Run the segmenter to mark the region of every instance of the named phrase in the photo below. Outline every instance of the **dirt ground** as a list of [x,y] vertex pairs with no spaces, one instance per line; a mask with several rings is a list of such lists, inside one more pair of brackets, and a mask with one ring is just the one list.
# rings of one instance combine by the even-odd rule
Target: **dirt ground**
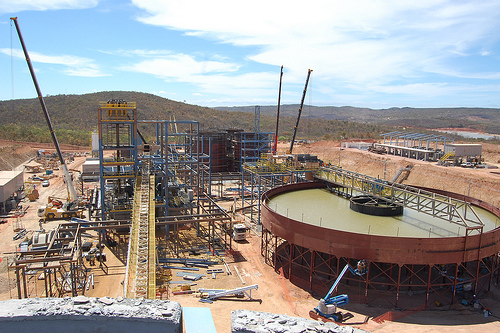
[[[195,282],[193,289],[202,288],[221,288],[228,289],[257,284],[259,289],[251,291],[252,301],[247,298],[216,301],[212,304],[202,303],[194,294],[170,295],[170,299],[178,302],[185,307],[195,306],[210,307],[218,333],[230,333],[230,316],[232,310],[243,309],[283,314],[300,317],[309,318],[309,311],[318,305],[318,295],[313,295],[297,287],[275,272],[265,264],[260,252],[260,238],[255,233],[249,233],[247,241],[235,244],[235,253],[225,256],[233,275],[222,273],[217,274],[214,280],[210,274]],[[442,188],[452,191],[471,195],[500,206],[500,174],[496,174],[500,169],[467,169],[438,166],[434,163],[423,162],[410,159],[370,153],[352,149],[340,150],[340,143],[327,141],[294,147],[294,153],[311,153],[332,164],[340,164],[345,169],[390,180],[399,169],[410,164],[415,165],[405,183]],[[421,311],[393,321],[389,321],[379,324],[371,319],[392,310],[388,308],[380,308],[358,304],[349,304],[342,309],[354,316],[346,323],[372,332],[476,332],[480,333],[500,331],[500,288],[495,284],[490,292],[481,301],[491,308],[494,316],[485,319],[482,314],[459,305],[446,310]],[[123,284],[125,269],[125,244],[120,244],[113,252],[106,247],[108,275],[96,266],[91,267],[94,274],[95,286],[86,291],[86,295],[91,297],[104,296],[116,297],[123,296]],[[16,289],[12,289],[13,274],[7,272],[7,258],[9,254],[16,251],[19,241],[12,241],[14,219],[9,218],[7,223],[0,224],[0,300],[16,298]],[[46,202],[48,195],[64,196],[65,189],[59,170],[48,188],[40,188],[40,198],[35,203],[23,202],[30,207],[21,221],[28,230],[39,230],[36,208]],[[8,163],[19,165],[33,155],[36,150],[44,147],[16,143],[0,142],[0,159],[9,160],[9,155],[24,160],[20,162],[10,161]],[[485,163],[499,165],[500,157],[500,147],[483,145]],[[76,158],[70,168],[79,169],[84,162],[84,158]],[[48,230],[61,222],[54,221],[42,226]],[[174,269],[172,280],[182,280]],[[89,240],[96,242],[95,235],[90,235]],[[157,295],[166,300],[167,294]],[[241,277],[237,276],[235,267],[237,267]],[[66,151],[75,147],[62,147]],[[207,273],[203,268],[197,273]],[[212,268],[224,268],[223,264]],[[2,170],[10,170],[2,165]]]
[[[428,162],[386,154],[381,155],[352,148],[340,150],[340,142],[330,141],[320,141],[314,143],[294,146],[294,153],[309,153],[317,156],[325,162],[340,166],[347,170],[387,180],[391,180],[399,169],[409,166],[413,166],[408,178],[403,184],[416,185],[441,189],[478,198],[500,207],[500,145],[483,143],[483,152],[484,164],[494,168],[468,168],[439,166],[434,162]],[[283,145],[283,151],[288,147]]]

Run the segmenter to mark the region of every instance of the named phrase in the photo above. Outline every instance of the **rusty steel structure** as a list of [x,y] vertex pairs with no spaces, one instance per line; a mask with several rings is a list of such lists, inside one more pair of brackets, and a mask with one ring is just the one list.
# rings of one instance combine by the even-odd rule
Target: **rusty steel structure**
[[[489,290],[494,276],[500,274],[498,254],[500,250],[500,226],[486,232],[479,226],[470,226],[462,237],[426,238],[394,237],[347,232],[309,224],[281,215],[269,207],[267,203],[274,196],[291,191],[328,187],[324,181],[291,184],[274,188],[263,194],[261,205],[262,236],[261,245],[261,253],[266,263],[273,266],[275,270],[300,287],[321,294],[328,290],[347,263],[353,266],[360,260],[366,260],[369,272],[363,276],[345,276],[339,293],[350,292],[351,300],[358,303],[390,305],[401,308],[412,308],[416,306],[431,307],[437,304],[452,304],[459,301],[460,293],[469,291],[477,294]],[[478,199],[427,188],[420,189],[464,201],[469,204],[480,207],[500,218],[500,209]]]

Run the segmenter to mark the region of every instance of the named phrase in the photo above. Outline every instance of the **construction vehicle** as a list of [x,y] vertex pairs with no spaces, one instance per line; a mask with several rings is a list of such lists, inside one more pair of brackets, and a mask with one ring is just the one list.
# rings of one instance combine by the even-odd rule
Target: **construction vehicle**
[[37,212],[39,218],[43,218],[47,220],[58,219],[69,219],[75,217],[80,218],[84,218],[84,211],[83,207],[79,205],[77,201],[68,201],[63,203],[63,201],[57,198],[53,197],[48,197],[48,204],[40,207]]
[[354,275],[362,276],[368,272],[367,264],[365,260],[360,260],[357,264],[356,270],[348,264],[343,269],[330,289],[324,298],[320,299],[319,304],[317,307],[310,311],[311,318],[316,319],[320,319],[323,321],[330,321],[341,322],[343,319],[343,314],[339,311],[337,311],[338,308],[348,304],[349,300],[347,293],[335,296],[332,296],[336,289],[340,281],[348,270]]
[[245,224],[241,223],[240,223],[233,225],[233,239],[236,241],[241,241],[246,240],[246,233],[247,229]]
[[70,202],[66,202],[61,208],[54,206],[43,206],[39,207],[38,212],[38,216],[47,220],[58,219],[69,219],[75,217],[84,218],[84,210],[80,208],[76,208]]
[[12,17],[11,19],[14,23],[20,40],[23,51],[25,55],[28,66],[41,106],[55,147],[58,155],[63,173],[64,179],[67,185],[69,200],[76,200],[76,192],[74,187],[66,164],[61,150],[54,130],[52,124],[46,105],[44,101],[42,93],[39,87],[31,61],[26,47],[23,38],[17,21],[17,17]]
[[294,127],[294,130],[289,150],[288,149],[287,154],[292,154],[294,143],[296,136],[302,111],[305,98],[307,90],[307,88],[312,69],[309,69],[305,85],[303,92],[301,103],[296,121],[296,123]]

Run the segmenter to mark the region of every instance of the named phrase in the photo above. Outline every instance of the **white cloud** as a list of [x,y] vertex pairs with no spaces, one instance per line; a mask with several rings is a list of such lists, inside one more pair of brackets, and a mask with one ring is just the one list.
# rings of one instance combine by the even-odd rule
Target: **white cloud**
[[[420,82],[428,79],[431,83],[423,83],[423,87],[436,87],[429,75],[439,74],[443,80],[449,81],[458,78],[498,79],[499,72],[478,73],[476,68],[454,62],[457,58],[469,58],[479,55],[494,56],[495,52],[491,47],[500,40],[497,32],[500,28],[500,2],[494,0],[481,2],[448,0],[355,0],[351,1],[311,0],[306,4],[287,1],[273,1],[255,0],[250,3],[231,0],[184,0],[132,0],[133,4],[145,12],[137,19],[144,23],[181,31],[188,35],[237,46],[251,46],[252,54],[247,54],[247,61],[276,66],[285,65],[287,82],[302,83],[308,68],[314,69],[314,76],[319,84],[330,84],[355,85],[362,89],[373,89],[377,86],[391,85],[402,80],[409,82],[418,77]],[[226,90],[236,88],[232,77],[212,76],[214,86],[221,88],[223,84],[229,84]],[[190,68],[184,68],[190,78],[205,88],[204,77],[191,76]],[[262,86],[267,86],[270,76],[257,73],[254,79],[264,80]],[[182,79],[180,68],[168,68],[178,79]],[[250,81],[255,87],[259,86],[258,82]]]
[[152,59],[148,59],[131,66],[125,67],[123,69],[152,74],[158,77],[165,78],[175,78],[179,79],[183,77],[189,77],[206,74],[229,73],[237,71],[239,66],[235,64],[216,61],[196,61],[194,57],[184,54],[171,54],[170,56],[158,57]]
[[67,69],[63,71],[68,75],[72,76],[85,77],[99,77],[108,76],[108,74],[106,74],[102,73],[99,69],[92,66],[86,66],[88,67],[83,66],[85,67],[67,68]]
[[98,5],[99,0],[2,0],[0,3],[0,13],[13,13],[28,10],[33,10],[40,11],[49,10],[72,9],[81,9],[92,8]]
[[[239,65],[234,63],[211,60],[205,60],[197,61],[195,57],[184,54],[170,54],[172,55],[161,57],[155,57],[151,59],[146,59],[130,66],[123,66],[121,70],[131,71],[149,74],[153,75],[168,82],[178,82],[193,85],[200,91],[194,91],[191,95],[200,97],[206,94],[212,94],[238,97],[244,99],[248,96],[259,96],[264,97],[273,91],[268,90],[276,86],[277,74],[264,72],[256,73],[238,73]],[[149,52],[138,52],[144,54],[149,54]]]
[[[102,73],[92,59],[68,55],[47,55],[36,52],[30,52],[29,54],[30,58],[33,63],[41,63],[59,65],[67,67],[63,71],[67,74],[72,76],[95,77],[107,76],[107,74]],[[25,59],[24,54],[22,50],[18,49],[1,48],[0,53],[15,57]]]
[[142,57],[167,56],[173,54],[171,51],[165,50],[151,50],[137,49],[133,50],[122,49],[118,50],[100,50],[101,53],[114,56],[131,57],[141,56]]

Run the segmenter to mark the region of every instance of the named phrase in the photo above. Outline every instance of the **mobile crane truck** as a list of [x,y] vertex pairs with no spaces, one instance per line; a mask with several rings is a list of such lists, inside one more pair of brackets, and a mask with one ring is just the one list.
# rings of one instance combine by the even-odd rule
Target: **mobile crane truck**
[[40,88],[26,47],[18,24],[17,17],[13,17],[10,19],[14,22],[19,38],[28,66],[38,97],[44,115],[55,147],[59,158],[64,179],[67,186],[68,194],[68,202],[63,205],[63,207],[57,208],[52,205],[42,206],[38,211],[38,216],[50,219],[57,218],[84,217],[78,208],[79,204],[77,200],[76,190],[75,189],[69,172],[66,164],[55,132]]
[[47,220],[58,219],[68,219],[76,217],[79,218],[84,218],[84,209],[79,204],[77,200],[64,202],[53,197],[49,197],[47,205],[40,206],[37,212],[39,218],[43,218]]
[[343,319],[343,315],[339,310],[337,313],[337,308],[348,304],[349,300],[348,295],[344,294],[336,296],[332,296],[340,281],[348,270],[354,275],[362,276],[368,272],[366,260],[360,260],[357,264],[356,269],[352,268],[348,263],[341,272],[325,297],[320,300],[318,306],[309,312],[311,318],[316,319],[320,319],[323,321],[330,321],[341,322]]

